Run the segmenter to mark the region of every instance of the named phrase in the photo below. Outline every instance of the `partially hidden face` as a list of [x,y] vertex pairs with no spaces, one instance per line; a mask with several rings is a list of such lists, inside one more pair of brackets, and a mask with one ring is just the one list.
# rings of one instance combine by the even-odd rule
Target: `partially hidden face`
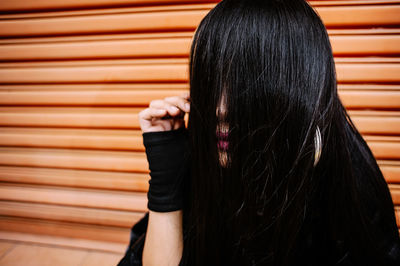
[[216,132],[217,140],[217,144],[219,156],[219,161],[221,165],[221,166],[225,167],[227,164],[227,151],[229,143],[228,141],[229,127],[227,123],[223,122],[226,115],[226,107],[225,98],[223,95],[220,102],[217,107],[216,114],[220,121],[218,125],[217,126]]

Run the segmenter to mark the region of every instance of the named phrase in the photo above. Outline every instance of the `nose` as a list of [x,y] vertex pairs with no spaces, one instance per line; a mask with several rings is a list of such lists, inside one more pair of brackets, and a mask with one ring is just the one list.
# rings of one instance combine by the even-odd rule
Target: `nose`
[[226,107],[225,100],[224,96],[222,96],[220,101],[217,107],[216,112],[216,116],[221,119],[224,119],[226,115]]

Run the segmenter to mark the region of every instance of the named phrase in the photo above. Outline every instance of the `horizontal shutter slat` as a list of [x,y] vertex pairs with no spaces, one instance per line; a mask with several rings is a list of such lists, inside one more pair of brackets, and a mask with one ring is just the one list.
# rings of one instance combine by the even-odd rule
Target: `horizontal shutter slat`
[[[14,38],[10,37],[5,39],[0,39],[0,44],[7,45],[15,45],[44,44],[53,44],[60,43],[61,46],[64,43],[68,42],[72,45],[75,43],[83,43],[91,40],[95,47],[97,41],[125,41],[146,40],[151,41],[154,39],[170,39],[175,38],[188,39],[192,39],[195,30],[188,30],[190,31],[166,32],[154,32],[132,33],[100,34],[61,36],[37,36],[21,39],[23,38]],[[345,41],[351,43],[350,41],[361,41],[365,38],[374,38],[376,43],[382,43],[383,41],[392,43],[397,40],[396,36],[400,33],[400,29],[396,28],[340,28],[338,29],[328,29],[327,31],[331,39],[338,37],[341,42]],[[365,47],[357,47],[362,51]],[[380,49],[379,53],[386,52],[381,50]],[[385,37],[382,40],[379,36]],[[352,46],[347,48],[352,49]]]
[[69,149],[25,148],[11,147],[0,147],[0,164],[6,165],[21,166],[54,167],[60,168],[97,170],[120,171],[124,171],[144,173],[148,173],[148,164],[144,152],[101,151]]
[[[59,17],[51,18],[29,18],[17,20],[4,20],[0,21],[0,36],[27,36],[50,35],[75,34],[88,34],[106,32],[125,32],[129,31],[139,32],[157,30],[161,31],[174,30],[194,30],[197,25],[207,13],[208,9],[203,10],[194,10],[172,11],[157,12],[137,13],[115,14],[107,14],[80,16],[63,17],[61,12]],[[24,26],[28,23],[30,27]]]
[[[29,167],[25,166],[1,166],[0,168],[3,172],[0,176],[0,181],[5,182],[27,184],[32,184],[49,185],[71,187],[116,190],[136,191],[141,192],[147,192],[149,175],[148,174],[130,173],[122,173],[106,171],[87,170],[73,169]],[[378,164],[384,176],[388,183],[400,183],[400,165],[393,164],[394,160],[379,160]]]
[[386,181],[389,183],[400,183],[400,167],[399,165],[395,165],[385,164],[384,165],[380,165],[380,168],[384,176]]
[[[154,90],[164,91],[179,90],[188,90],[190,86],[186,83],[107,83],[87,84],[83,83],[79,84],[51,84],[9,84],[5,85],[0,83],[0,92],[4,92],[31,91],[46,91],[50,92],[63,91],[75,92],[84,91],[111,91],[115,90],[132,91],[138,91],[145,90],[150,93]],[[391,87],[385,86],[386,89]]]
[[119,172],[103,170],[86,170],[76,169],[54,168],[45,168],[35,167],[2,165],[0,168],[0,182],[34,184],[84,188],[95,189],[115,190],[143,192],[147,192],[148,188],[148,183],[149,177],[148,173]]
[[127,243],[121,243],[105,241],[94,240],[84,239],[83,237],[79,238],[74,238],[69,235],[61,236],[54,236],[46,234],[46,231],[38,234],[33,232],[27,232],[9,231],[7,227],[2,229],[4,230],[0,230],[0,239],[4,240],[19,241],[37,244],[42,244],[54,246],[58,246],[90,250],[104,252],[111,252],[123,255],[123,252],[126,248]]
[[372,90],[367,91],[353,90],[348,90],[344,91],[339,91],[339,95],[343,103],[347,109],[362,108],[388,109],[400,109],[400,91],[390,90],[387,91],[383,90],[378,90],[374,91]]
[[160,65],[141,65],[111,66],[73,67],[59,67],[37,68],[14,68],[0,69],[0,82],[5,83],[54,83],[61,82],[65,83],[92,82],[159,82],[165,81],[172,82],[187,82],[187,66],[183,64],[181,65],[176,64],[166,65]]
[[29,128],[7,127],[0,127],[0,145],[5,146],[46,147],[58,147],[73,148],[77,149],[81,148],[86,149],[103,149],[127,151],[144,151],[144,148],[142,138],[142,132],[138,130],[103,130],[93,129],[89,130],[85,129],[67,129]]
[[[122,65],[98,66],[53,67],[17,68],[6,68],[0,69],[0,83],[52,83],[109,82],[187,82],[188,68],[187,64],[177,64]],[[337,63],[336,66],[338,81],[345,83],[368,82],[400,82],[400,64],[396,63],[349,63]]]
[[[33,2],[28,0],[3,0],[0,6],[0,11],[28,10],[53,9],[87,8],[106,7],[114,7],[122,5],[141,5],[145,4],[149,5],[160,4],[182,3],[211,2],[219,2],[215,0],[176,0],[115,0],[111,1],[105,0],[65,0],[61,2],[49,0],[37,0]],[[399,3],[400,1],[396,0],[366,0],[362,1],[358,0],[340,1],[342,0],[334,1],[326,0],[324,1],[307,1],[313,6],[347,5],[365,5],[384,4]]]
[[[191,37],[186,37],[143,39],[117,40],[98,40],[93,44],[93,40],[89,42],[65,42],[17,44],[7,44],[0,46],[0,60],[26,60],[85,59],[124,57],[168,57],[172,56],[179,57],[183,56],[188,58],[191,41]],[[335,55],[384,55],[400,53],[400,36],[396,35],[366,35],[338,36],[332,35],[330,38]],[[129,35],[124,38],[131,38]]]
[[400,184],[389,184],[389,188],[392,196],[393,202],[395,205],[399,205],[400,203]]
[[[178,95],[188,90],[188,84],[172,84],[136,84],[132,85],[114,84],[90,84],[58,85],[54,84],[28,85],[0,85],[0,103],[4,105],[77,105],[81,106],[88,105],[92,106],[117,105],[122,106],[127,105],[147,106],[151,100],[174,95]],[[340,96],[346,107],[350,109],[355,108],[399,108],[400,102],[399,98],[400,85],[389,85],[383,84],[379,85],[351,84],[340,84],[338,87]]]
[[[74,105],[80,106],[84,105],[88,105],[92,106],[97,105],[101,106],[108,105],[117,105],[122,106],[141,105],[145,107],[152,100],[180,94],[188,90],[180,90],[128,91],[129,90],[98,91],[13,91],[9,90],[4,92],[0,91],[0,104],[7,105],[56,105],[61,106],[65,105],[69,106]],[[400,108],[400,91],[381,89],[383,90],[370,90],[366,91],[354,90],[339,91],[339,95],[343,103],[348,109],[357,108],[374,108],[379,109],[396,108]]]
[[[214,4],[210,4],[208,8],[198,9],[195,4],[184,10],[173,10],[154,12],[137,12],[124,10],[125,13],[116,10],[114,14],[91,14],[86,15],[70,12],[54,12],[50,14],[54,17],[44,17],[44,15],[37,14],[37,18],[13,18],[4,16],[0,16],[3,20],[0,21],[0,36],[26,36],[74,34],[89,34],[105,32],[122,32],[126,31],[137,32],[145,31],[188,30],[194,30],[201,20],[207,13]],[[382,25],[380,26],[396,25],[400,24],[400,19],[398,15],[400,12],[400,5],[374,5],[370,6],[345,6],[317,7],[316,9],[327,27],[371,26]],[[28,27],[24,26],[27,24],[31,25]]]
[[351,116],[352,120],[359,131],[364,134],[390,134],[397,135],[400,130],[400,116],[379,116],[379,114],[366,116],[367,115],[355,115]]
[[215,0],[202,0],[198,1],[194,0],[115,0],[111,1],[107,0],[63,0],[62,2],[50,0],[37,0],[33,2],[28,0],[2,0],[2,4],[0,6],[0,10],[6,11],[15,10],[25,10],[48,9],[86,8],[107,7],[114,7],[122,5],[141,5],[145,4],[149,5],[160,4],[183,3],[210,2],[218,2]]
[[400,36],[396,35],[358,35],[344,36],[346,35],[339,36],[331,35],[330,39],[334,55],[349,56],[358,55],[356,56],[365,55],[381,55],[400,54]]
[[97,208],[116,210],[143,212],[147,210],[147,198],[145,193],[101,190],[77,188],[73,188],[35,185],[16,184],[2,183],[0,187],[0,200],[42,203],[71,206]]
[[10,232],[22,232],[30,234],[34,233],[55,236],[69,237],[72,238],[111,242],[118,243],[122,243],[126,246],[129,242],[129,234],[130,230],[128,228],[124,228],[111,226],[97,226],[63,222],[50,221],[46,220],[22,218],[16,217],[0,216],[0,230],[4,230]]
[[70,222],[95,225],[100,225],[121,227],[128,228],[132,227],[132,223],[137,221],[145,214],[142,212],[122,211],[99,209],[81,207],[77,207],[54,205],[48,204],[5,201],[0,201],[0,215],[5,216],[22,217],[53,221]]
[[151,100],[182,94],[188,90],[184,89],[178,90],[176,88],[169,90],[134,90],[90,91],[79,90],[67,91],[13,91],[9,90],[5,91],[0,91],[0,104],[7,105],[56,105],[60,106],[65,105],[75,105],[79,106],[86,105],[102,105],[100,106],[108,105],[129,106],[136,105],[147,106]]
[[[57,107],[0,107],[0,123],[4,126],[42,126],[65,127],[81,127],[104,128],[116,128],[137,129],[140,127],[138,119],[138,113],[142,108],[109,108]],[[383,134],[381,133],[394,134],[400,131],[400,112],[376,111],[349,111],[350,114],[358,129],[365,134],[372,133]]]
[[400,18],[398,15],[400,11],[400,5],[387,5],[365,6],[358,5],[356,6],[350,6],[328,7],[319,7],[315,8],[318,13],[321,17],[324,23],[328,27],[345,27],[368,26],[375,25],[373,26],[382,25],[380,26],[398,25]]
[[[99,130],[94,129],[89,131],[86,129],[48,129],[10,128],[4,127],[0,129],[0,145],[9,146],[42,147],[64,148],[85,149],[102,149],[140,151],[144,151],[141,133],[139,130]],[[400,159],[400,138],[396,137],[368,138],[368,135],[366,139],[376,158],[381,159],[395,158]]]
[[337,6],[357,5],[355,6],[362,5],[367,5],[388,4],[395,4],[400,3],[400,1],[396,0],[323,0],[321,1],[307,0],[313,7],[324,6],[332,6],[339,5]]

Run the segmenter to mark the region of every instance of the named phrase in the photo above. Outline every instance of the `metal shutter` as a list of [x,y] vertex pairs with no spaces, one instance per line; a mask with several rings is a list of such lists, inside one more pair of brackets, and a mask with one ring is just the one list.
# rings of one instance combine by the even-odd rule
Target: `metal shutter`
[[[130,226],[146,211],[146,196],[148,172],[137,116],[138,112],[147,105],[150,100],[175,94],[188,90],[187,77],[188,52],[193,32],[201,19],[218,1],[149,0],[76,0],[54,1],[2,0],[0,4],[0,190],[0,238],[41,242],[122,252],[128,242]],[[331,38],[337,65],[340,95],[356,124],[372,149],[388,182],[396,205],[400,204],[400,56],[400,1],[348,0],[333,1],[310,1],[325,21]]]

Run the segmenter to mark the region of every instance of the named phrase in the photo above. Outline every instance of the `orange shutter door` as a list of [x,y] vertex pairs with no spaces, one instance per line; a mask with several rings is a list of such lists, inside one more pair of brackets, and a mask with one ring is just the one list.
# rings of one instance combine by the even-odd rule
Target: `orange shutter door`
[[[129,239],[129,228],[145,213],[148,172],[137,115],[151,100],[176,94],[188,90],[187,77],[188,52],[193,33],[200,20],[218,1],[144,0],[107,1],[103,0],[30,1],[26,0],[3,0],[0,4],[0,104],[0,216],[0,238],[25,240],[123,252]],[[331,38],[337,66],[340,95],[356,124],[372,149],[389,184],[396,205],[400,205],[400,61],[400,1],[310,1],[325,21]]]

